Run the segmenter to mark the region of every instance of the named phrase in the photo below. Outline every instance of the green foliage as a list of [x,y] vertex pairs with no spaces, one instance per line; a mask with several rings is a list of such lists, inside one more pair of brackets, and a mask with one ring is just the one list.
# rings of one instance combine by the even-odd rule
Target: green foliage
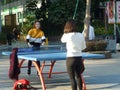
[[[42,0],[42,7],[39,9],[35,9],[37,10],[31,9],[31,10],[29,9],[33,6],[34,9],[36,2],[32,3],[33,4],[35,5],[32,5],[31,6],[31,2],[30,5],[28,3],[29,8],[27,6],[26,10],[27,9],[25,13],[26,13],[26,16],[24,16],[27,20],[28,21],[24,22],[22,30],[24,34],[25,33],[28,32],[29,28],[30,28],[32,23],[36,20],[35,14],[40,15],[38,16],[40,21],[41,21],[41,25],[43,30],[47,36],[54,36],[61,35],[63,31],[63,27],[65,23],[67,20],[72,18],[73,16],[76,3],[76,0],[68,1],[70,0],[60,0],[52,1],[52,2],[48,0]],[[84,0],[80,0],[79,3],[77,13],[75,18],[78,23],[79,27],[80,28],[81,28],[81,24],[83,24],[84,15],[85,9],[85,2]],[[46,3],[44,2],[47,1]]]
[[[111,0],[100,0],[98,1],[103,2],[109,1]],[[99,0],[95,0],[97,1]]]
[[[48,15],[47,24],[48,28],[46,28],[46,29],[49,34],[47,35],[52,35],[50,34],[51,32],[53,36],[62,34],[64,25],[67,20],[73,18],[75,6],[76,4],[76,0],[69,2],[69,0],[58,0],[55,2],[53,2],[49,5],[48,10]],[[81,32],[81,26],[83,23],[85,8],[85,2],[80,0],[79,3],[77,13],[75,18],[77,22],[80,29]]]
[[22,33],[26,35],[28,32],[32,27],[35,20],[35,17],[34,12],[29,11],[29,13],[27,10],[24,14],[25,20],[25,22],[23,22],[22,30],[21,28]]
[[0,44],[6,44],[6,40],[7,42],[6,38],[6,34],[2,32],[0,32]]
[[105,25],[104,21],[100,20],[97,20],[93,22],[92,25],[93,27],[94,25],[95,33],[96,37],[98,35],[104,35],[102,36],[109,35],[113,35],[114,33],[114,25],[110,24],[106,27],[108,27],[108,30],[105,29]]
[[[61,3],[55,2],[54,3],[54,4],[50,6],[49,10],[48,8],[49,11],[48,16],[49,14],[48,19],[49,17],[48,21],[50,22],[51,20],[51,23],[59,25],[65,22],[67,18],[65,18],[65,12],[66,14],[65,9],[65,3],[59,2]],[[56,7],[57,7],[57,8],[56,9]]]
[[26,9],[31,11],[36,9],[38,1],[36,0],[31,1],[31,3],[29,0],[25,1],[27,2],[26,7]]
[[[76,2],[76,0],[72,1],[66,0],[56,0],[58,1],[54,2],[49,6],[48,11],[49,17],[48,21],[52,21],[50,22],[54,24],[62,25],[69,19],[73,18],[75,8]],[[85,10],[85,2],[80,0],[78,7],[77,12],[75,19],[78,21],[76,22],[80,22],[79,23],[83,21],[84,14]]]
[[114,29],[105,30],[105,28],[103,27],[99,27],[95,29],[95,34],[98,35],[113,35]]

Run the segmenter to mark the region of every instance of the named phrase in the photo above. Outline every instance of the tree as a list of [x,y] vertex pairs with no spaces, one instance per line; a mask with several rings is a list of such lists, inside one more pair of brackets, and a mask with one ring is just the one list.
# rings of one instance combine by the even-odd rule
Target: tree
[[[41,21],[41,25],[46,35],[55,35],[53,36],[61,35],[63,32],[63,27],[65,23],[68,19],[72,19],[73,17],[74,12],[76,3],[76,0],[68,1],[70,0],[53,0],[55,1],[49,0],[40,0],[42,1],[41,6],[42,7],[38,9],[37,7],[37,11],[39,12],[36,12],[36,3],[37,3],[36,0],[29,2],[28,3],[26,6],[26,11],[27,13],[31,13],[35,14],[36,13],[36,15],[28,14],[26,17],[28,16],[33,18],[34,17],[37,15],[38,18],[40,18],[39,20]],[[79,3],[78,8],[75,19],[77,22],[80,28],[81,28],[82,25],[83,27],[83,20],[85,8],[85,2],[84,0],[80,0]],[[29,19],[32,20],[36,20],[34,19]],[[82,28],[81,30],[83,30]]]
[[89,28],[90,20],[91,16],[90,13],[91,9],[90,11],[91,7],[91,0],[86,0],[86,10],[84,22],[84,35],[86,40],[89,40]]
[[[58,33],[58,35],[62,33],[63,31],[63,27],[65,23],[68,19],[72,19],[73,17],[74,12],[77,0],[71,0],[73,1],[65,0],[59,0],[52,2],[48,9],[48,21],[52,26],[53,27],[55,28],[50,31],[52,31]],[[81,28],[83,24],[84,12],[85,6],[85,2],[84,0],[80,0],[79,3],[78,8],[75,19],[76,20],[79,27]],[[83,29],[84,28],[80,29],[83,30]]]

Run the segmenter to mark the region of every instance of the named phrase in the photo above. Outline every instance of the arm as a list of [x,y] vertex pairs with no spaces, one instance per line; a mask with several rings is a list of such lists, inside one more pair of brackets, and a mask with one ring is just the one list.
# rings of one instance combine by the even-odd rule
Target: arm
[[61,42],[64,43],[68,42],[67,41],[67,34],[63,34],[61,38]]
[[42,45],[45,45],[46,41],[46,39],[44,35],[42,38]]
[[41,36],[42,41],[42,45],[45,45],[46,41],[46,38],[43,31],[42,33],[42,38]]
[[30,41],[31,36],[29,35],[31,35],[31,31],[29,31],[27,37],[26,35],[26,40],[28,47],[32,47],[32,46],[29,41]]
[[82,45],[82,49],[83,51],[86,47],[86,44],[84,36],[83,35]]

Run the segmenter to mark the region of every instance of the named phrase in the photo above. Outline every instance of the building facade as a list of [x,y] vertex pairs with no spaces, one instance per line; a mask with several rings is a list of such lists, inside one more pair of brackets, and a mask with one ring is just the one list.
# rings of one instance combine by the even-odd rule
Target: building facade
[[13,26],[20,25],[18,24],[23,22],[23,16],[24,6],[26,2],[26,0],[11,0],[11,3],[10,0],[1,0],[1,17],[2,25],[5,26]]
[[[0,5],[1,3],[0,8],[0,14],[1,12],[0,17],[1,22],[0,26],[6,27],[13,28],[20,25],[23,25],[23,23],[25,19],[24,18],[26,17],[23,17],[23,12],[24,14],[26,4],[34,0],[0,0]],[[38,2],[42,0],[37,0]]]

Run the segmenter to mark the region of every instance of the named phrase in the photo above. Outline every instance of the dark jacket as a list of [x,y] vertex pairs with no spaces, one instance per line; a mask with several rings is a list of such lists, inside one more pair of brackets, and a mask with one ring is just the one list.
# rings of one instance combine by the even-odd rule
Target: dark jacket
[[14,80],[18,80],[18,76],[20,73],[20,69],[18,65],[19,65],[18,59],[17,56],[18,48],[14,48],[12,51],[11,55],[10,56],[10,61],[9,74],[9,78]]

